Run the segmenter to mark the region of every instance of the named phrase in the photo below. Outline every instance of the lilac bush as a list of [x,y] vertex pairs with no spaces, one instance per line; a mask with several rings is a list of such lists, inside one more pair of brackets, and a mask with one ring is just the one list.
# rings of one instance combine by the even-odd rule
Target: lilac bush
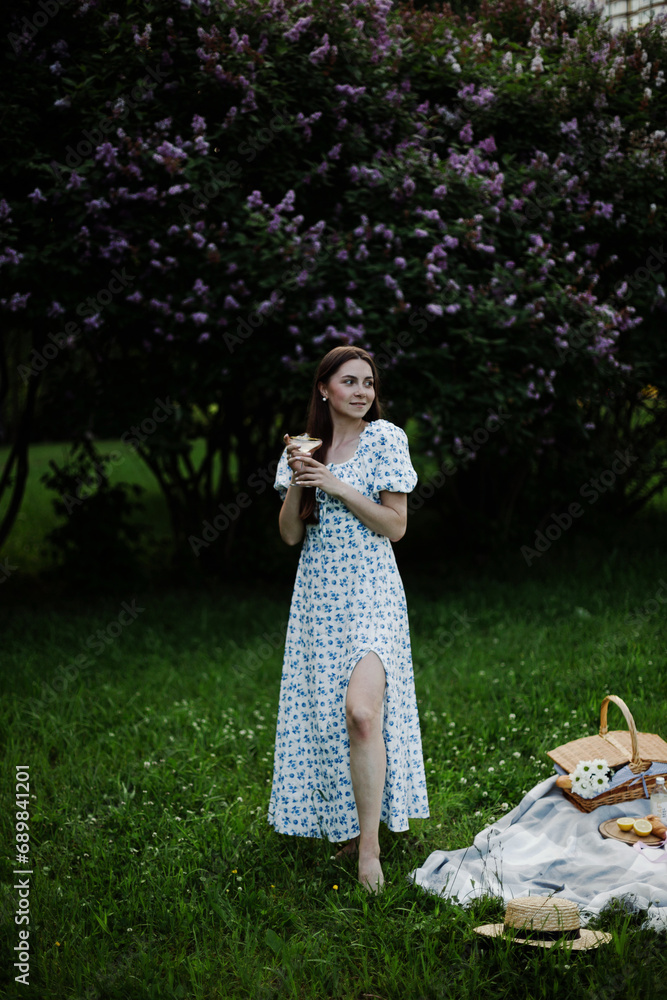
[[[423,476],[447,462],[466,470],[445,493],[479,523],[510,536],[514,522],[545,514],[545,494],[556,504],[587,469],[627,436],[635,410],[654,407],[639,434],[647,461],[624,484],[626,505],[645,502],[652,452],[664,429],[664,413],[650,386],[664,384],[665,271],[661,235],[665,229],[665,21],[613,35],[596,13],[545,0],[500,0],[461,20],[448,10],[418,10],[406,3],[317,0],[171,0],[109,6],[75,0],[39,29],[30,21],[28,3],[16,4],[9,67],[18,97],[6,115],[0,207],[2,226],[3,310],[13,338],[5,354],[18,397],[36,408],[37,428],[74,436],[84,429],[111,435],[147,415],[155,396],[170,395],[178,415],[138,448],[167,498],[177,548],[186,554],[207,515],[242,491],[255,471],[271,462],[285,429],[300,429],[312,362],[333,345],[353,342],[373,351],[387,376],[391,419],[410,424]],[[472,431],[495,420],[503,425],[482,450],[466,442]],[[215,563],[244,525],[240,517],[219,546],[201,554]],[[198,436],[207,444],[199,466],[190,452]]]

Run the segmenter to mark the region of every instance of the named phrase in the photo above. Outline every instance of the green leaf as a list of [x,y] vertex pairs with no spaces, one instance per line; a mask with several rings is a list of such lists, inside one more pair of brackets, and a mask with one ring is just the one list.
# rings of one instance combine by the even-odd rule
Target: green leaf
[[285,943],[273,930],[269,928],[266,933],[265,938],[265,942],[273,951],[277,956],[282,950]]

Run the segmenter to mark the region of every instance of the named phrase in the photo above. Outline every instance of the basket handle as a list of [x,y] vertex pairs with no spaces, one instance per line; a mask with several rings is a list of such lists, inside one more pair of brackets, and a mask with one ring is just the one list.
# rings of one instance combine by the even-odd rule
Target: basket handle
[[632,756],[629,765],[632,771],[636,773],[645,769],[644,764],[639,755],[638,736],[635,721],[627,705],[620,697],[613,695],[609,695],[604,698],[601,707],[599,736],[606,739],[608,731],[607,720],[608,705],[610,701],[615,703],[620,709],[627,723],[631,738]]

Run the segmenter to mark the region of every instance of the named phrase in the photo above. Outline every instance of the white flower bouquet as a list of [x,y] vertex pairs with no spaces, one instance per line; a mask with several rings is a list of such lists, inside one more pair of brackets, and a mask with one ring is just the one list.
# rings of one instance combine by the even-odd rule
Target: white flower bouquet
[[588,761],[580,761],[570,776],[572,783],[572,791],[585,799],[590,799],[606,791],[610,786],[612,771],[606,759],[598,759]]

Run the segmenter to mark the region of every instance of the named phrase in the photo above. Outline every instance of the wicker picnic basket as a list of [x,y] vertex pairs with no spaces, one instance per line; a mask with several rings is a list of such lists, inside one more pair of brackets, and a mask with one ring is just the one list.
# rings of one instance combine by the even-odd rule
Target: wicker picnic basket
[[[638,733],[633,717],[624,701],[618,696],[610,695],[604,698],[601,706],[599,735],[579,739],[560,746],[548,752],[548,756],[568,773],[573,772],[580,761],[598,758],[604,758],[614,771],[627,764],[633,775],[640,776],[649,769],[654,762],[667,764],[667,743],[657,734]],[[632,778],[587,800],[568,790],[562,789],[564,796],[583,812],[590,812],[602,805],[608,805],[644,797],[646,793],[650,794],[655,785],[657,775],[651,775],[638,782]],[[624,715],[629,731],[607,731],[607,710],[610,701],[615,703]]]

